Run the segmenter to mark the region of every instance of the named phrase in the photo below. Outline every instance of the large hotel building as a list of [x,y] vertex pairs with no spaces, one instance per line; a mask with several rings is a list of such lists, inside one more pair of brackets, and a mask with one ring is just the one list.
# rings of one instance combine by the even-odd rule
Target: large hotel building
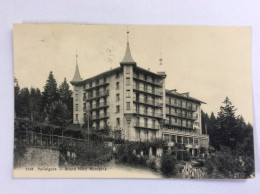
[[132,141],[143,141],[150,140],[154,138],[162,138],[170,143],[168,145],[173,145],[176,143],[184,144],[192,150],[196,152],[199,147],[208,147],[209,139],[209,135],[202,134],[201,111],[201,105],[203,102],[190,96],[189,93],[179,93],[175,90],[166,90],[165,83],[166,76],[165,72],[159,72],[155,73],[137,66],[136,62],[132,58],[128,40],[124,59],[120,62],[120,66],[87,79],[83,80],[80,75],[77,62],[75,74],[71,83],[73,86],[73,123],[82,125],[87,117],[91,119],[94,129],[101,129],[105,124],[109,124],[115,130],[120,132],[121,138]]

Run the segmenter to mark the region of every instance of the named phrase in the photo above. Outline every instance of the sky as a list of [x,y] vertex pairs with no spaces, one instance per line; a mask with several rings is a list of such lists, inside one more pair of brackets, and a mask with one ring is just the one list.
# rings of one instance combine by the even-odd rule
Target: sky
[[[59,85],[65,77],[69,82],[73,77],[75,70],[76,59],[75,55],[78,54],[78,62],[81,78],[86,79],[109,69],[118,67],[121,60],[123,59],[126,47],[126,33],[129,29],[129,38],[131,53],[138,66],[155,72],[164,70],[167,74],[166,83],[166,89],[176,89],[179,93],[190,92],[190,96],[207,103],[202,105],[202,109],[209,114],[213,111],[216,115],[225,98],[228,96],[232,103],[237,109],[236,113],[243,116],[246,122],[253,123],[251,67],[251,27],[205,26],[148,26],[104,25],[54,24],[16,24],[13,31],[14,57],[14,75],[18,80],[20,87],[38,87],[42,91],[48,77],[50,71],[53,71],[54,76]],[[159,58],[163,59],[161,67],[159,64]]]

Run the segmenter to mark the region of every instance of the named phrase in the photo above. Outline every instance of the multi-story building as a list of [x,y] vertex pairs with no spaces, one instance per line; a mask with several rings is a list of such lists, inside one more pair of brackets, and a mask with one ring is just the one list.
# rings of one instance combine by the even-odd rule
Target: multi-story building
[[129,42],[127,41],[125,56],[118,67],[102,73],[90,78],[83,80],[80,75],[77,62],[76,63],[76,69],[74,77],[71,83],[73,86],[73,123],[84,124],[86,117],[90,118],[93,124],[93,128],[98,129],[102,128],[105,124],[109,124],[114,130],[121,131],[121,137],[127,140],[134,141],[141,141],[150,140],[154,138],[164,138],[171,146],[175,143],[185,144],[195,150],[201,146],[208,147],[209,135],[202,134],[201,119],[201,105],[203,102],[189,96],[189,93],[180,94],[175,90],[165,90],[165,84],[166,74],[163,72],[154,73],[149,70],[144,69],[138,66],[131,56]]

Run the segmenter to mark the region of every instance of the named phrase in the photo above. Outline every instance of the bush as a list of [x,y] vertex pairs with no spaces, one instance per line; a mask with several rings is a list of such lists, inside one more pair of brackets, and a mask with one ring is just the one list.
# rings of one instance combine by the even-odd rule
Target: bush
[[254,170],[254,160],[251,158],[245,155],[240,155],[236,153],[236,150],[231,150],[229,147],[221,146],[219,151],[215,151],[217,152],[212,156],[206,160],[205,165],[209,173],[216,172],[214,173],[213,174],[214,178],[247,178],[251,176],[253,174]]
[[[88,142],[85,142],[81,144],[77,144],[77,146],[72,148],[72,147],[65,145],[60,145],[60,149],[59,149],[62,156],[63,157],[59,157],[66,161],[62,161],[61,160],[60,165],[62,165],[66,162],[70,164],[72,164],[80,166],[97,165],[101,165],[111,160],[112,156],[112,149],[104,144],[91,142],[87,143]],[[76,157],[72,161],[71,158],[67,156],[67,151],[74,153],[75,153]]]
[[177,173],[175,168],[176,164],[176,160],[172,154],[163,154],[161,161],[161,169],[162,173],[166,176],[172,176],[176,174]]
[[149,161],[148,165],[151,169],[156,170],[157,170],[156,165],[156,164],[155,160],[150,160],[152,161]]
[[191,156],[190,152],[186,151],[184,151],[183,154],[183,160],[186,161],[190,161],[191,160]]
[[148,159],[148,156],[144,155],[145,156],[138,156],[135,152],[134,154],[134,150],[139,153],[139,152],[143,151],[144,153],[148,152],[145,150],[147,150],[143,144],[134,142],[129,142],[120,145],[117,150],[117,154],[116,161],[120,163],[125,163],[133,165],[134,164],[145,166]]

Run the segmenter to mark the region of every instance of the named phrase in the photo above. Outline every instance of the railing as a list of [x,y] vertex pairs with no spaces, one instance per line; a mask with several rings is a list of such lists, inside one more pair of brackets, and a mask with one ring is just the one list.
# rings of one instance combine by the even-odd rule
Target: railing
[[135,127],[143,128],[154,129],[158,129],[159,130],[160,129],[160,125],[151,124],[145,123],[136,122],[135,125]]
[[209,136],[204,134],[200,134],[196,131],[195,130],[192,132],[178,130],[168,129],[163,129],[164,132],[169,133],[173,135],[177,135],[184,136],[182,135],[186,136],[187,135],[198,138],[207,138],[205,139],[209,138]]
[[20,145],[27,146],[39,147],[48,148],[59,148],[60,145],[67,145],[73,147],[78,146],[76,145],[80,144],[86,140],[82,139],[79,139],[70,137],[60,136],[56,135],[39,133],[31,131],[18,131],[20,132],[16,132],[17,143]]
[[183,105],[179,103],[169,102],[171,101],[166,101],[166,105],[171,106],[177,107],[180,108],[189,110],[193,111],[197,111],[198,108],[197,108],[193,106],[189,106]]
[[134,85],[134,89],[139,91],[147,93],[152,94],[159,96],[163,96],[163,92],[161,91],[150,89],[143,87],[139,87],[141,86]]
[[104,119],[109,117],[109,115],[107,112],[106,114],[92,115],[91,119],[94,120],[100,119]]
[[83,99],[84,101],[89,100],[96,98],[97,98],[109,95],[109,91],[107,90],[103,90],[105,91],[96,92],[95,96],[94,94],[86,96],[83,97]]
[[138,76],[134,74],[133,78],[140,80],[147,83],[156,85],[161,86],[163,85],[162,81],[154,80],[155,81],[151,80],[146,80],[142,77]]
[[178,112],[177,113],[173,111],[170,112],[169,110],[166,110],[166,114],[173,116],[184,118],[189,119],[195,120],[198,119],[198,116],[196,115],[189,116],[188,114],[186,115],[182,113]]
[[109,106],[109,103],[107,102],[101,102],[103,103],[96,104],[92,104],[92,106],[83,107],[83,111],[86,112],[90,110],[101,108]]
[[84,90],[89,90],[93,89],[97,87],[101,87],[100,86],[109,84],[109,82],[107,81],[102,80],[104,81],[100,81],[94,85],[90,87],[85,88]]
[[136,102],[142,103],[155,106],[161,107],[164,105],[161,103],[156,101],[144,99],[142,98],[137,98],[139,99],[136,98],[132,99]]
[[134,109],[134,113],[146,116],[149,116],[153,117],[162,118],[163,116],[163,114],[161,113],[146,111],[142,110],[144,111]]

